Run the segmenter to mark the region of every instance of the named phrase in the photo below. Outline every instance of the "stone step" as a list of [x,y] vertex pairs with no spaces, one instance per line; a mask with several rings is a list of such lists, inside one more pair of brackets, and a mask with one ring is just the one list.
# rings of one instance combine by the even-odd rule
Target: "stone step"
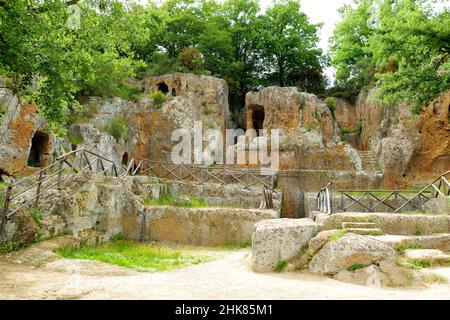
[[361,235],[368,235],[375,236],[382,235],[384,234],[382,230],[378,228],[347,228],[343,230],[347,233],[351,233]]
[[425,267],[439,266],[446,265],[450,265],[450,255],[443,252],[443,251],[435,249],[407,249],[405,252],[405,257],[408,262]]
[[343,229],[354,228],[364,228],[368,229],[371,228],[375,229],[377,228],[377,224],[376,223],[368,222],[344,222],[342,223],[342,227]]

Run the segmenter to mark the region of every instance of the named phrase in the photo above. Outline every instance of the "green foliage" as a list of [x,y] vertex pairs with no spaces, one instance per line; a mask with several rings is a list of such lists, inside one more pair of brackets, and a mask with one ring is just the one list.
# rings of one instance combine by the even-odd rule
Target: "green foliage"
[[190,71],[202,70],[203,68],[203,64],[204,64],[202,55],[200,51],[194,47],[185,47],[180,53],[178,57],[179,60],[182,66],[186,68]]
[[222,245],[217,248],[224,250],[237,250],[245,248],[251,247],[251,242],[236,243],[234,242],[227,241]]
[[429,1],[417,0],[399,0],[379,2],[375,0],[355,0],[355,6],[346,5],[340,10],[344,20],[337,25],[330,46],[331,63],[337,68],[337,79],[336,86],[353,95],[365,87],[376,86],[380,89],[376,92],[379,99],[390,104],[405,102],[410,104],[412,112],[416,114],[420,113],[421,108],[450,87],[450,48],[449,44],[450,24],[450,12],[447,8],[435,13]]
[[325,61],[321,50],[317,48],[320,25],[312,24],[302,10],[297,0],[277,0],[263,13],[257,0],[198,1],[194,0],[168,0],[160,4],[150,0],[146,7],[117,0],[88,0],[77,2],[81,16],[79,28],[70,28],[67,22],[71,17],[65,1],[16,0],[3,2],[0,8],[0,72],[12,79],[12,86],[20,95],[22,99],[36,103],[43,114],[57,127],[75,119],[64,117],[64,110],[68,108],[73,112],[80,109],[80,101],[87,95],[116,96],[128,99],[140,99],[140,89],[131,79],[177,71],[207,74],[225,78],[230,88],[230,107],[232,114],[238,116],[243,108],[246,92],[268,85],[291,85],[316,93],[323,91],[324,83],[322,72]]
[[58,254],[65,258],[74,259],[78,259],[95,260],[123,267],[133,269],[140,272],[158,272],[165,271],[202,263],[207,261],[208,257],[201,255],[189,253],[160,246],[152,246],[148,244],[124,240],[114,240],[109,243],[98,245],[83,245],[78,248],[62,248],[58,250]]
[[276,264],[274,271],[279,273],[283,272],[287,265],[288,265],[288,261],[286,260],[279,260]]
[[36,223],[39,225],[40,225],[43,218],[43,215],[41,211],[36,208],[31,208],[30,211],[31,215]]
[[354,264],[348,268],[348,271],[356,271],[364,268],[365,266],[366,265],[359,263],[355,263],[357,264]]
[[128,125],[126,121],[124,119],[116,118],[112,118],[106,128],[106,131],[113,137],[118,141],[123,138],[124,138],[124,134],[127,129]]
[[334,234],[329,236],[328,240],[331,241],[333,241],[338,239],[344,236],[345,235],[345,231],[343,230],[339,230],[338,232]]
[[69,133],[68,132],[67,137],[71,144],[77,146],[83,143],[83,137],[78,135],[74,133]]
[[422,249],[422,247],[416,243],[413,243],[409,244],[404,244],[400,245],[397,249],[397,252],[401,255],[405,254],[406,250],[409,249]]
[[335,102],[333,98],[330,97],[326,99],[325,102],[326,105],[331,112],[334,117],[335,111]]
[[427,261],[424,261],[419,259],[415,259],[411,261],[410,261],[412,268],[417,269],[427,268],[431,267],[431,263]]
[[153,103],[156,107],[161,108],[164,103],[166,100],[166,95],[159,91],[155,91],[151,96]]
[[15,251],[19,250],[25,246],[22,243],[7,241],[8,242],[0,243],[0,255],[2,255]]

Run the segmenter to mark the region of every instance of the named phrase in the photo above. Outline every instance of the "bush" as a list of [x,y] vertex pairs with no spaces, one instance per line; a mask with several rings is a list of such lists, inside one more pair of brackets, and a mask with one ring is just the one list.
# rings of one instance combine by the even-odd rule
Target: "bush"
[[335,103],[334,99],[329,97],[329,98],[326,99],[325,102],[326,105],[333,115],[334,117],[335,111]]
[[178,59],[181,65],[186,68],[190,71],[202,70],[204,64],[203,57],[200,51],[194,47],[185,47],[181,52],[178,57]]
[[161,108],[164,103],[166,100],[166,95],[159,91],[155,91],[151,96],[153,103],[156,107]]
[[110,122],[110,123],[107,129],[108,133],[115,138],[117,142],[122,138],[123,138],[125,132],[127,128],[127,123],[122,119],[117,118],[113,118]]

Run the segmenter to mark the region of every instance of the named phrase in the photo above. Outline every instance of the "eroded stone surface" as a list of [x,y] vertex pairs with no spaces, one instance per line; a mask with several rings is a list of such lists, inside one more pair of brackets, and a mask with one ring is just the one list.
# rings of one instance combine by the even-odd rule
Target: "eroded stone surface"
[[273,219],[275,220],[262,221],[256,224],[254,229],[252,243],[252,269],[257,272],[272,272],[279,261],[286,261],[300,256],[307,247],[309,241],[319,232],[318,225],[309,219]]
[[313,258],[309,264],[309,269],[315,273],[328,274],[332,275],[342,270],[345,270],[356,264],[361,264],[366,266],[386,260],[392,261],[396,258],[396,253],[393,249],[382,242],[370,237],[351,234],[347,234],[336,240],[327,243]]

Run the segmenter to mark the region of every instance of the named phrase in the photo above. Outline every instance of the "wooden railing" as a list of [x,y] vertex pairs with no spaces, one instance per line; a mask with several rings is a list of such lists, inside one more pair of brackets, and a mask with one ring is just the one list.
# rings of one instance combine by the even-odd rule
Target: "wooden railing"
[[[447,171],[431,183],[425,187],[416,194],[410,199],[397,209],[395,212],[400,212],[409,204],[413,204],[413,202],[416,198],[419,202],[420,206],[419,210],[423,211],[423,203],[424,198],[427,201],[433,198],[437,198],[441,196],[450,196],[450,171]],[[429,197],[426,195],[432,195]]]
[[[52,189],[57,188],[70,173],[78,174],[87,171],[91,171],[102,174],[118,177],[119,173],[114,162],[90,151],[83,149],[79,149],[68,153],[56,159],[54,163],[22,179],[8,185],[5,194],[0,214],[0,242],[4,238],[6,222],[9,218],[20,210],[34,206],[38,207],[43,196],[48,194]],[[53,199],[49,198],[46,202]]]
[[320,190],[317,196],[317,211],[331,215],[332,213],[332,196],[331,187],[332,183],[330,182],[325,187]]
[[[450,196],[450,184],[449,182],[450,170],[439,177],[421,190],[349,190],[339,191],[341,200],[338,209],[341,212],[349,211],[351,207],[356,206],[370,212],[389,212],[400,213],[406,210],[418,210],[425,213],[424,204],[431,199],[443,196]],[[350,202],[346,204],[344,200],[349,198]]]
[[221,166],[205,166],[197,165],[175,164],[135,158],[130,161],[128,165],[123,167],[123,171],[122,175],[146,175],[158,178],[180,181],[190,181],[200,183],[204,183],[208,182],[217,183],[224,185],[229,184],[239,184],[247,188],[261,186],[271,190],[276,189],[277,179],[277,172],[270,172],[266,174],[262,173],[261,170],[237,169]]

